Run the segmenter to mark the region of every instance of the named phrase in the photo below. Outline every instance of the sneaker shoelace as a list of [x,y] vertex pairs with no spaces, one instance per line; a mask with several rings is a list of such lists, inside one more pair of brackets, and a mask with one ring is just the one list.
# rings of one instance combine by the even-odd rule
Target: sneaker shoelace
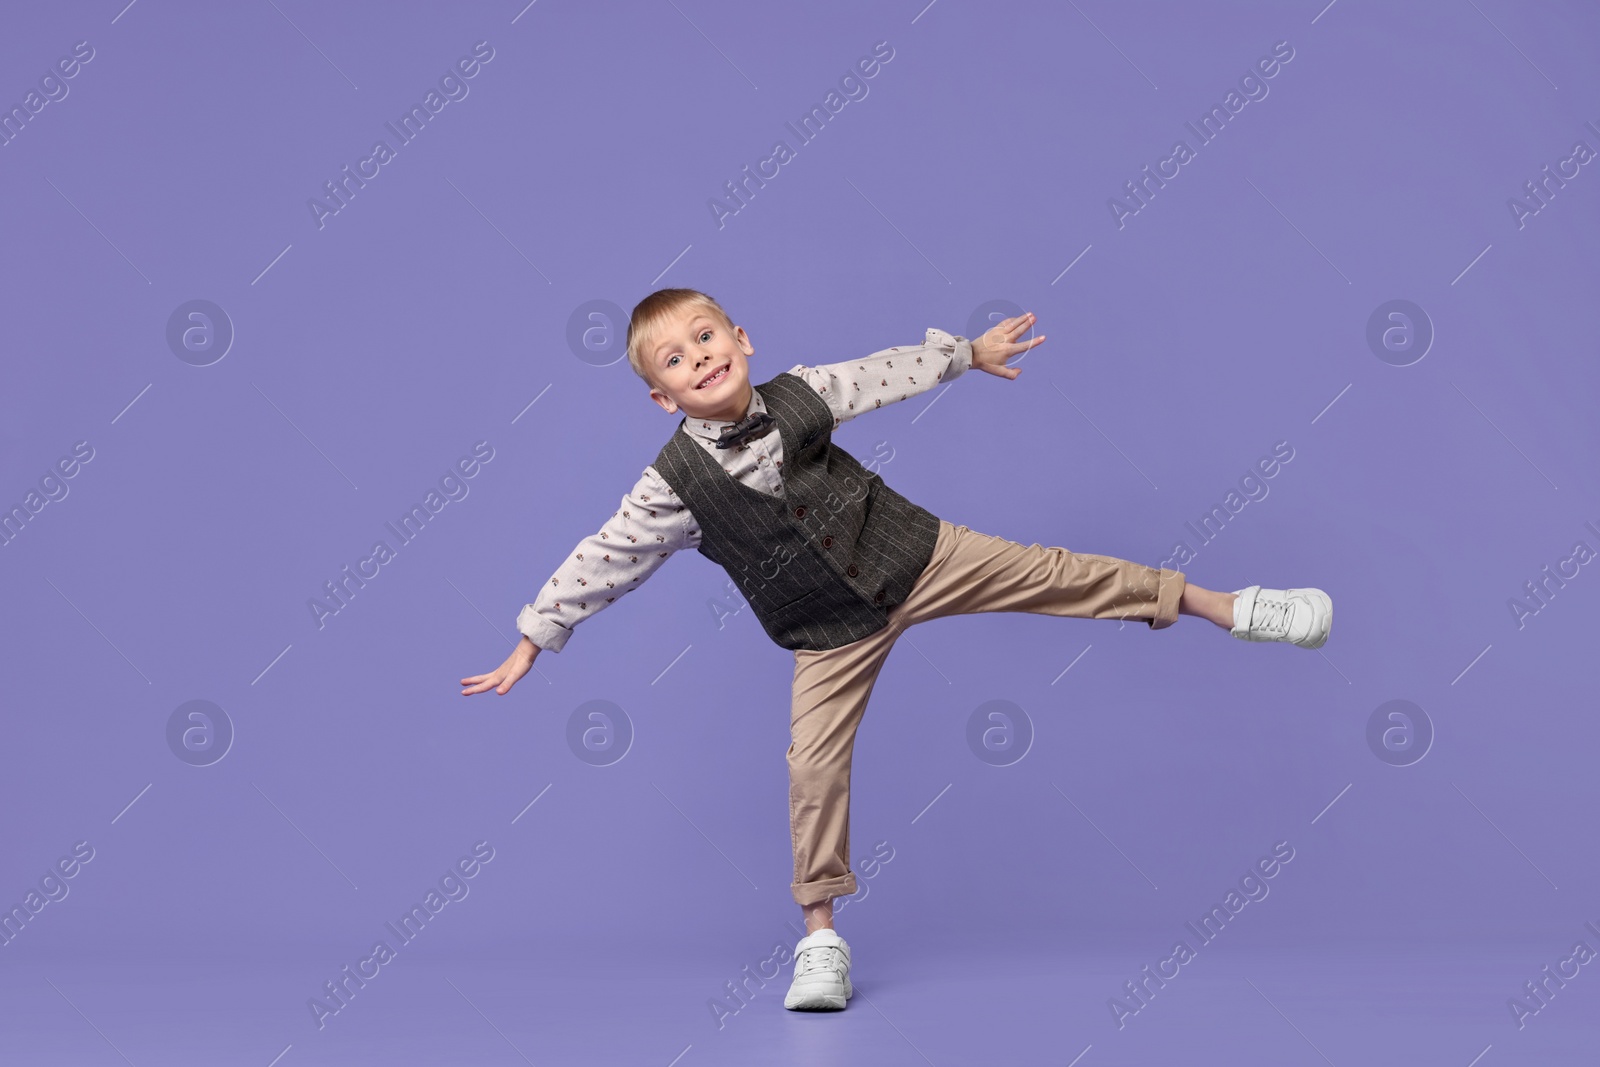
[[1282,635],[1288,633],[1291,604],[1286,600],[1258,596],[1253,612],[1252,629]]
[[817,946],[801,951],[801,975],[824,970],[842,971],[842,953],[836,946]]

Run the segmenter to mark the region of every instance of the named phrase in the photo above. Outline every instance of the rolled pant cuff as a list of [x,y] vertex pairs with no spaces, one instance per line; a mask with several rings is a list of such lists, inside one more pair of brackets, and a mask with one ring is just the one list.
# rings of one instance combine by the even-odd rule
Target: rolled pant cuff
[[803,884],[797,883],[792,885],[791,890],[796,903],[805,906],[825,901],[836,897],[852,895],[859,890],[853,871],[845,875]]
[[1186,579],[1183,573],[1167,568],[1160,568],[1155,614],[1149,623],[1151,629],[1160,629],[1170,626],[1177,621],[1179,614],[1179,605],[1186,583]]

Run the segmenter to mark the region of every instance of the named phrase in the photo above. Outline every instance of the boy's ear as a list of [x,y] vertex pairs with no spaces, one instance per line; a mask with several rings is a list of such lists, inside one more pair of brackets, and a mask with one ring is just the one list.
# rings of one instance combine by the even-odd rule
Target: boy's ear
[[659,388],[652,377],[646,377],[645,381],[649,386],[649,393],[650,399],[659,405],[669,414],[677,413],[677,404]]

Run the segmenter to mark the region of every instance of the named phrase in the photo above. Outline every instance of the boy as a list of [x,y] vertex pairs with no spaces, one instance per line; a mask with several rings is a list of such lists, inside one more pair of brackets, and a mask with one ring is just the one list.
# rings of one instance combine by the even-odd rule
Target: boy
[[1015,342],[1036,320],[1030,312],[1004,321],[973,341],[929,328],[923,346],[890,348],[861,359],[810,368],[802,363],[756,387],[749,382],[750,339],[709,295],[685,288],[655,291],[633,309],[627,336],[627,357],[660,407],[681,417],[677,430],[601,530],[582,541],[516,622],[524,638],[498,670],[462,679],[463,695],[509,691],[541,650],[560,651],[575,625],[637,586],[677,549],[696,548],[726,569],[774,642],[795,652],[789,762],[794,899],[804,910],[807,934],[796,946],[794,976],[783,1005],[794,1010],[842,1010],[851,996],[849,945],[833,929],[831,898],[858,892],[850,866],[849,785],[854,736],[878,672],[899,632],[928,618],[984,611],[1021,611],[1062,616],[1143,620],[1156,630],[1187,614],[1207,619],[1242,639],[1321,648],[1331,628],[1332,602],[1322,590],[1249,588],[1227,594],[1196,587],[1179,572],[992,537],[940,519],[898,494],[829,438],[841,422],[952,380],[972,367],[1011,380],[1021,373],[1006,360],[1045,341]]

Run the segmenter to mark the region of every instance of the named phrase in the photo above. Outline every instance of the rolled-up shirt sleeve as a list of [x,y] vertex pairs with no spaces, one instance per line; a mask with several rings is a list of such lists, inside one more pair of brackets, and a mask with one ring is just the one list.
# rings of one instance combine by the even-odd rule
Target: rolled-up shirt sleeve
[[643,583],[675,550],[698,547],[700,531],[686,507],[653,467],[647,467],[631,490],[623,497],[620,506],[597,532],[581,540],[531,602],[525,605],[517,619],[516,628],[543,651],[560,652],[578,623],[587,619]]
[[927,328],[923,345],[891,347],[862,358],[817,366],[797,365],[788,371],[806,381],[828,405],[834,414],[835,426],[858,415],[920,394],[939,384],[950,382],[971,368],[971,340],[936,328]]

